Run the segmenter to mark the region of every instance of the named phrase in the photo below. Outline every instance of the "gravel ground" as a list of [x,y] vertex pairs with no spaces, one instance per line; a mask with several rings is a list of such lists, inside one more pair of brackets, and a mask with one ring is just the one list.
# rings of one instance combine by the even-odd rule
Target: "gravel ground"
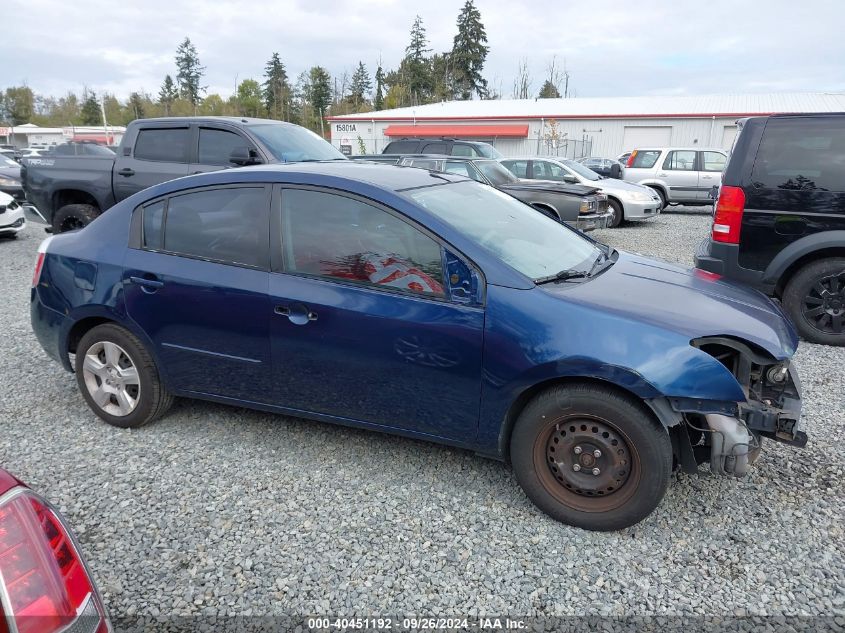
[[[658,510],[635,528],[612,534],[591,533],[558,524],[533,507],[520,490],[509,467],[458,449],[202,402],[180,401],[166,418],[140,430],[120,430],[101,423],[85,405],[72,376],[46,357],[30,331],[28,308],[31,269],[42,228],[32,225],[17,241],[0,240],[0,463],[54,501],[73,524],[113,616],[192,614],[465,615],[479,614],[594,615],[845,615],[843,396],[845,351],[802,343],[796,357],[803,382],[810,443],[804,451],[768,442],[752,474],[742,481],[678,474]],[[695,245],[707,232],[710,219],[706,213],[676,209],[654,220],[596,234],[614,246],[691,265]]]

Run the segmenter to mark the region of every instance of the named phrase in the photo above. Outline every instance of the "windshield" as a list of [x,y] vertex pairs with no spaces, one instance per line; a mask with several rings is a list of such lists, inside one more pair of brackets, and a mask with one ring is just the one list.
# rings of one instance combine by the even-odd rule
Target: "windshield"
[[486,143],[484,144],[480,144],[474,147],[484,158],[493,159],[499,159],[503,158],[502,154],[492,146]]
[[498,186],[516,183],[520,180],[499,162],[490,160],[492,161],[475,161],[474,164],[478,169],[493,185]]
[[601,253],[598,247],[580,235],[509,195],[479,183],[463,181],[444,185],[432,186],[407,191],[406,195],[470,239],[486,248],[516,270],[535,280],[566,270],[587,270]]
[[566,160],[562,162],[568,169],[591,181],[596,181],[601,179],[601,176],[592,170],[577,162],[569,160]]
[[304,128],[295,125],[273,124],[257,124],[248,126],[249,130],[258,137],[271,153],[280,161],[287,162],[333,160],[346,160],[345,156],[329,143],[316,134]]

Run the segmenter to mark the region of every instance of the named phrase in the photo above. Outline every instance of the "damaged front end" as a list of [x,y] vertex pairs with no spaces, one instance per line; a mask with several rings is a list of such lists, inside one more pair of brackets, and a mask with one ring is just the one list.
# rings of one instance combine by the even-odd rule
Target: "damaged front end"
[[745,475],[760,453],[763,437],[799,447],[806,446],[807,437],[800,420],[801,406],[801,387],[797,373],[789,360],[777,360],[764,351],[736,339],[725,337],[705,337],[691,341],[691,345],[708,354],[725,366],[736,379],[745,395],[746,402],[727,402],[668,397],[663,409],[670,408],[676,423],[670,429],[675,455],[679,466],[688,472],[696,472],[699,464],[709,461],[711,470],[715,474],[739,477]]

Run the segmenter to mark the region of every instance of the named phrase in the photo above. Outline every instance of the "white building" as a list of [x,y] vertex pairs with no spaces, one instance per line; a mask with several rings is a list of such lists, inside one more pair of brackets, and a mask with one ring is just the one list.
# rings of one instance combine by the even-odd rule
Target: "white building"
[[125,126],[110,126],[106,128],[98,126],[41,127],[28,123],[12,127],[0,127],[0,142],[22,148],[33,146],[52,146],[71,141],[85,141],[94,142],[106,145],[116,145],[120,143],[125,132]]
[[330,124],[332,145],[360,155],[361,142],[368,153],[380,153],[389,141],[405,137],[451,137],[491,142],[505,156],[547,154],[573,157],[588,156],[614,157],[639,146],[690,146],[730,148],[736,132],[735,120],[743,117],[764,114],[800,112],[845,112],[845,93],[774,93],[769,94],[549,99],[453,101],[367,113],[327,117]]

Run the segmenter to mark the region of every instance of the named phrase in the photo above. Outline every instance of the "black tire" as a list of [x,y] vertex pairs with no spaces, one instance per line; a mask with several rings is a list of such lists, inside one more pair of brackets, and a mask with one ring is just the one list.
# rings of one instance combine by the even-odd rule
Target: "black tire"
[[57,210],[52,219],[52,227],[53,233],[60,233],[81,228],[88,225],[101,213],[99,209],[89,204],[68,204]]
[[667,206],[667,200],[666,196],[660,188],[656,187],[650,187],[657,193],[660,199],[660,211],[663,211]]
[[621,225],[624,221],[624,213],[622,205],[617,201],[612,199],[608,199],[608,205],[613,214],[609,220],[607,227],[610,228],[615,228]]
[[[173,397],[164,387],[154,361],[139,339],[123,328],[115,324],[104,324],[93,328],[84,335],[78,344],[75,362],[76,377],[79,388],[88,405],[98,416],[111,425],[121,428],[135,428],[143,426],[164,415],[173,403]],[[128,414],[115,415],[96,402],[86,381],[92,378],[91,373],[86,373],[83,368],[88,351],[104,344],[115,344],[125,356],[120,357],[123,363],[130,363],[137,371],[136,405]],[[107,406],[111,408],[118,405],[115,396],[110,396],[112,400]],[[98,377],[94,379],[101,388],[103,380]]]
[[589,530],[606,531],[622,529],[634,525],[652,512],[662,499],[669,483],[672,464],[672,449],[668,432],[637,400],[606,387],[583,384],[552,387],[531,400],[517,420],[510,442],[511,460],[518,481],[529,498],[543,511],[558,521]]
[[833,257],[813,261],[800,268],[788,282],[783,294],[783,305],[802,338],[813,343],[841,346],[845,346],[845,257]]

